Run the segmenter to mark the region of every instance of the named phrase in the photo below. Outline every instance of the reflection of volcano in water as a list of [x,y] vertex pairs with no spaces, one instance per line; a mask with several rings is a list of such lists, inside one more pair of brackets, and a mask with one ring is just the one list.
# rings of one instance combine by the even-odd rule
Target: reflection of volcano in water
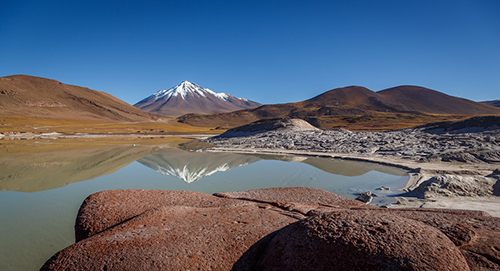
[[247,165],[262,160],[259,157],[228,153],[189,152],[177,149],[173,150],[169,150],[145,156],[137,161],[146,166],[166,175],[171,175],[183,180],[188,183],[194,182],[206,176],[209,176],[220,171],[227,171],[235,167]]

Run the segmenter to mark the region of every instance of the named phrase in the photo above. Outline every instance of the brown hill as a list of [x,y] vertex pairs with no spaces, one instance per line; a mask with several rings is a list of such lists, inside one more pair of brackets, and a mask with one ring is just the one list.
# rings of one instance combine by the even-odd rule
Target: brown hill
[[258,108],[227,113],[208,115],[201,115],[191,114],[182,116],[177,119],[181,122],[197,126],[219,126],[223,128],[228,128],[247,124],[261,119],[282,118],[299,118],[307,121],[315,126],[323,129],[344,128],[355,130],[380,130],[406,128],[431,122],[463,119],[475,115],[500,115],[500,109],[495,107],[451,96],[429,89],[413,86],[402,86],[375,92],[361,86],[352,86],[331,90],[305,101],[293,103],[269,105],[264,105]]
[[409,110],[418,112],[436,114],[449,114],[472,115],[499,114],[499,110],[491,106],[465,99],[451,96],[434,90],[416,86],[399,86],[377,92],[379,95],[396,100]]
[[35,118],[69,120],[79,120],[109,122],[126,121],[150,121],[160,117],[150,113],[144,112],[106,93],[77,86],[65,84],[54,80],[26,75],[15,75],[0,78],[0,114],[4,120],[8,118]]
[[320,108],[321,113],[329,115],[348,114],[355,114],[370,111],[374,111],[385,112],[389,111],[394,112],[404,112],[408,111],[406,108],[392,98],[382,96],[366,88],[358,86],[352,86],[330,90],[311,99],[298,103],[299,104],[306,108]]

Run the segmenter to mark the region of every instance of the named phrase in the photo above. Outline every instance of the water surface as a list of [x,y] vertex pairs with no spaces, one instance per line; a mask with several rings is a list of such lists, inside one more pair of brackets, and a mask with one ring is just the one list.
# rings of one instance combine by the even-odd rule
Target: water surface
[[[229,153],[190,152],[176,148],[164,150],[155,146],[127,144],[107,146],[90,146],[86,148],[49,150],[51,151],[1,153],[0,159],[0,270],[38,270],[45,261],[58,251],[74,242],[74,223],[79,206],[88,195],[100,191],[114,189],[153,189],[186,190],[208,193],[278,187],[293,187],[302,186],[319,188],[352,198],[356,197],[355,192],[373,191],[379,195],[372,204],[381,205],[393,202],[392,196],[398,193],[397,189],[404,186],[408,178],[405,171],[377,164],[301,156],[257,155],[249,155]],[[390,191],[377,191],[382,186],[392,187]]]

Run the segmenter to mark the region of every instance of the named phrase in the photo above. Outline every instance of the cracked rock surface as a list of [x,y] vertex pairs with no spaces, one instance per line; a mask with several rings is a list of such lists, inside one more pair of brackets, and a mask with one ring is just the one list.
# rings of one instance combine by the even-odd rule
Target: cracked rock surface
[[344,154],[354,154],[396,158],[424,162],[440,162],[491,163],[500,163],[500,129],[477,132],[470,132],[466,130],[461,133],[435,133],[427,127],[402,130],[381,132],[354,132],[342,129],[336,130],[287,130],[269,131],[253,135],[241,137],[215,137],[206,140],[210,143],[222,147],[249,149],[279,149],[337,153]]

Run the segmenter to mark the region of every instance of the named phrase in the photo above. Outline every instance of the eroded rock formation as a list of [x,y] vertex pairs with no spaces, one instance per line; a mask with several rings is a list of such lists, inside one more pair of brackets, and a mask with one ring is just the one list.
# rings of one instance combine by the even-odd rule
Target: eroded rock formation
[[311,188],[274,188],[239,192],[218,193],[214,195],[183,191],[139,190],[116,190],[100,192],[89,196],[81,206],[75,226],[77,243],[59,252],[46,262],[41,270],[292,270],[358,270],[363,267],[372,270],[498,270],[500,266],[500,218],[494,218],[482,212],[418,209],[388,209],[378,208],[322,190]]

